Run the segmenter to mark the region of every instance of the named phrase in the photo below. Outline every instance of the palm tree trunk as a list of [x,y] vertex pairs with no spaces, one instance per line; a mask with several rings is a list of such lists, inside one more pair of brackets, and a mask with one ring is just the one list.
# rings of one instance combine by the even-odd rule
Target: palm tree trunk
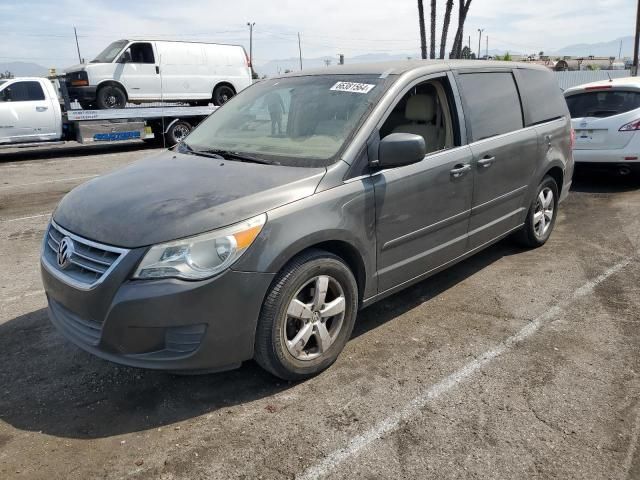
[[422,59],[427,59],[427,54],[426,35],[424,13],[423,4],[423,0],[418,0],[419,23],[420,31],[420,35],[421,55]]
[[435,60],[435,49],[436,27],[436,0],[431,0],[431,29],[430,42],[431,40],[430,49],[430,58]]
[[458,27],[456,33],[452,50],[452,57],[457,58],[461,58],[463,40],[464,26],[470,5],[472,0],[460,0],[459,8],[459,12]]
[[447,0],[442,32],[440,46],[440,52],[439,59],[445,59],[445,53],[447,38],[448,31],[450,22],[452,7],[453,9],[453,0]]

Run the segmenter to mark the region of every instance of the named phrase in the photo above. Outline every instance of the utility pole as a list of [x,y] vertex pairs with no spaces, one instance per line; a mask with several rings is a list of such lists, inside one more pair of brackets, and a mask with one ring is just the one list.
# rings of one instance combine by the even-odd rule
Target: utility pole
[[299,58],[300,70],[302,70],[302,58],[301,41],[300,34],[298,31],[298,38],[299,54]]
[[616,58],[620,59],[621,57],[622,48],[623,44],[623,42],[621,39],[620,43],[618,57]]
[[469,35],[468,38],[469,57],[470,59],[471,57],[471,35]]
[[77,48],[79,63],[82,63],[82,60],[80,52],[78,39],[76,27],[74,25],[74,30],[75,40]]
[[[483,33],[484,29],[478,29],[479,36],[478,43],[478,59],[480,59],[481,55],[481,41],[482,31]],[[640,0],[639,1],[640,3]]]
[[635,32],[634,50],[632,75],[636,76],[638,72],[638,57],[639,53],[638,51],[640,39],[640,0],[638,0],[636,25]]
[[488,43],[489,45],[488,35],[485,36],[486,44],[485,55],[488,60]]
[[254,75],[253,63],[252,44],[252,37],[253,27],[255,26],[255,22],[247,22],[247,26],[249,26],[250,30],[250,50],[249,55],[252,78]]

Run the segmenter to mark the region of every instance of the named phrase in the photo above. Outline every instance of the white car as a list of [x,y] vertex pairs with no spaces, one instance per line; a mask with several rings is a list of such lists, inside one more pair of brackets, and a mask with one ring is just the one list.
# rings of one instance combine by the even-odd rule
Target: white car
[[100,108],[123,108],[127,102],[180,101],[201,104],[212,102],[216,105],[221,105],[238,92],[252,84],[252,73],[250,61],[243,47],[238,45],[154,40],[119,40],[112,43],[91,62],[70,67],[65,70],[67,87],[71,100],[77,100],[85,107],[96,106]]
[[629,174],[634,167],[640,169],[640,77],[628,77],[585,84],[567,89],[564,93],[572,119],[572,125],[575,132],[574,158],[576,163],[608,164],[617,169],[620,174]]

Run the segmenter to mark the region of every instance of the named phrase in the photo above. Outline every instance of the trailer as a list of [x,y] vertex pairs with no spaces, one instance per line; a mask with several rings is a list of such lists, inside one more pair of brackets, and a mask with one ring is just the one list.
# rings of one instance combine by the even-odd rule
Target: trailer
[[21,77],[0,83],[0,149],[38,147],[62,143],[66,141],[76,141],[81,144],[112,143],[135,140],[154,142],[167,147],[172,146],[184,139],[192,129],[215,110],[215,106],[164,105],[145,107],[134,106],[119,109],[97,110],[82,110],[78,102],[71,100],[63,77],[47,78],[31,78]]

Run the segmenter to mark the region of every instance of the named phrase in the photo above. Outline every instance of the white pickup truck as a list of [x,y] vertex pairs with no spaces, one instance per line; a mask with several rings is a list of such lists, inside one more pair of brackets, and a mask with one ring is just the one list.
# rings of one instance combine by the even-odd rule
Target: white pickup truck
[[36,77],[22,77],[0,80],[0,148],[15,147],[39,146],[73,139],[81,143],[110,142],[139,139],[144,140],[164,138],[168,147],[183,139],[195,125],[215,110],[215,106],[168,106],[127,108],[104,110],[75,110],[71,107],[64,83]]

